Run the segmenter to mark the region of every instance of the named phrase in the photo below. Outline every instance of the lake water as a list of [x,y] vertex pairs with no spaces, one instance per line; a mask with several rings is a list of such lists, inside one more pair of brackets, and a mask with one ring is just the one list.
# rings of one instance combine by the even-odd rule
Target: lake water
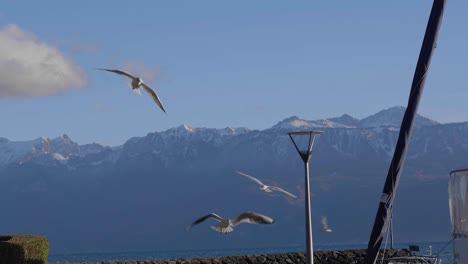
[[[188,250],[166,251],[138,252],[93,253],[81,254],[53,254],[49,256],[49,264],[75,263],[84,262],[111,261],[112,260],[136,260],[159,259],[189,258],[196,257],[210,257],[221,256],[244,255],[260,254],[281,253],[305,251],[305,247],[286,247],[282,248],[254,248],[242,249]],[[426,242],[424,243],[398,243],[393,246],[396,248],[408,248],[409,245],[418,245],[420,249],[419,255],[425,255],[429,254],[429,246],[432,246],[432,251],[433,255],[439,255],[442,259],[442,263],[452,263],[452,242]],[[356,244],[352,245],[314,245],[314,251],[327,250],[362,249],[364,249],[368,246],[364,244]]]

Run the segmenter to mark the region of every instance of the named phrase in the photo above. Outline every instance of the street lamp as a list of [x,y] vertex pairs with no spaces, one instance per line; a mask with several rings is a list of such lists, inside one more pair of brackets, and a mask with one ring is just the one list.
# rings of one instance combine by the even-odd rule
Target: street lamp
[[[321,131],[301,131],[297,132],[290,132],[288,133],[295,147],[298,152],[304,163],[305,171],[305,202],[306,224],[306,236],[307,264],[313,264],[313,251],[312,228],[311,216],[310,199],[310,193],[309,170],[309,162],[312,155],[312,150],[316,135],[324,132]],[[294,137],[296,137],[298,142],[294,141]],[[299,138],[304,139],[299,141]]]

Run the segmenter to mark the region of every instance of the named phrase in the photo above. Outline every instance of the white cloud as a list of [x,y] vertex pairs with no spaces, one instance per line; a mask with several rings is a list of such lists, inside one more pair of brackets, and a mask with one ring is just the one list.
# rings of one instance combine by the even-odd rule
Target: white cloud
[[64,56],[58,49],[41,41],[32,33],[22,30],[18,25],[10,24],[0,29],[0,98],[44,96],[59,94],[68,89],[73,88],[81,88],[87,86],[87,77],[85,73],[79,66],[69,59]]
[[135,76],[135,75],[141,78],[145,81],[152,81],[156,79],[156,77],[159,73],[159,68],[149,67],[145,65],[141,62],[128,62],[123,66],[123,70],[127,71],[133,75]]

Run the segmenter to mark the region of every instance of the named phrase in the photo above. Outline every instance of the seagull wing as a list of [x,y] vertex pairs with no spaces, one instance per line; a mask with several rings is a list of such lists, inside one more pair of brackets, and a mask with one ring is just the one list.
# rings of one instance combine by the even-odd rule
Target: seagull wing
[[120,70],[106,69],[98,68],[98,70],[102,70],[111,72],[126,76],[133,80],[134,78],[135,80],[135,77],[128,73],[124,71]]
[[297,198],[297,196],[290,193],[283,189],[279,187],[274,186],[270,186],[270,189],[273,190],[279,191],[284,193],[293,198]]
[[214,213],[210,213],[198,219],[192,223],[188,229],[188,230],[195,225],[200,223],[204,221],[209,218],[212,218],[220,222],[224,220],[224,219],[219,216],[218,215]]
[[260,185],[264,186],[266,185],[259,180],[252,176],[246,174],[239,171],[235,171],[239,174],[248,178],[252,180]]
[[271,224],[274,222],[272,218],[253,212],[243,212],[238,216],[231,221],[232,226],[235,226],[241,223],[260,224]]
[[322,222],[321,220],[322,224],[322,229],[325,230],[329,229],[329,227],[327,223],[327,218],[326,216],[322,216]]
[[144,83],[142,83],[142,86],[146,92],[150,94],[153,99],[156,103],[161,109],[165,114],[166,112],[158,96],[154,90],[149,87],[149,86]]

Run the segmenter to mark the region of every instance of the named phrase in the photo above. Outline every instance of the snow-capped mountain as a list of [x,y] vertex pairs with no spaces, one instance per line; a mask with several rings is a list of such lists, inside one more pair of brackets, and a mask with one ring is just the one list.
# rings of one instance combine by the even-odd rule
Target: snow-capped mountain
[[[0,137],[0,167],[4,167],[10,164],[17,164],[34,163],[46,165],[65,165],[73,161],[73,168],[78,164],[85,165],[85,159],[89,163],[98,164],[103,161],[112,162],[128,159],[150,159],[154,158],[163,161],[168,167],[171,158],[179,158],[198,157],[210,149],[215,153],[237,144],[251,144],[257,147],[266,136],[277,135],[285,135],[286,132],[300,130],[323,130],[327,132],[321,136],[322,140],[330,149],[348,157],[360,158],[359,153],[369,152],[387,158],[391,157],[396,142],[397,132],[404,113],[404,107],[393,107],[379,112],[361,120],[346,114],[339,117],[309,121],[293,116],[285,119],[270,128],[260,131],[253,131],[245,127],[237,128],[226,127],[222,129],[206,128],[197,128],[183,125],[160,132],[150,133],[143,137],[136,137],[129,139],[123,146],[109,147],[94,143],[80,146],[65,135],[52,139],[42,137],[29,141],[11,141]],[[285,152],[289,150],[289,142],[286,137],[276,136],[277,140],[268,148],[275,147],[271,150],[274,156],[282,157]],[[418,115],[415,124],[415,128],[426,127],[437,127],[440,123]],[[257,148],[261,153],[262,149]]]
[[[337,117],[330,118],[311,121],[303,120],[296,116],[289,117],[281,121],[272,128],[275,129],[282,129],[286,130],[303,129],[332,128],[354,128],[358,127],[363,128],[369,128],[388,127],[399,128],[404,115],[405,107],[392,107],[360,120],[347,114]],[[430,126],[439,124],[438,122],[417,114],[415,123],[415,127]]]

